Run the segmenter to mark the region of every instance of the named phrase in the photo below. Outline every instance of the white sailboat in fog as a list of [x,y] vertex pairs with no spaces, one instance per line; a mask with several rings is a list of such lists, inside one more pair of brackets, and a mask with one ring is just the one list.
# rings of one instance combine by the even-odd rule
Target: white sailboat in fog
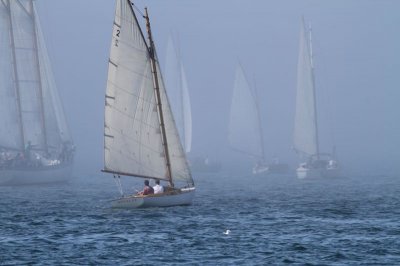
[[251,90],[242,67],[239,63],[236,68],[235,80],[233,90],[230,113],[229,130],[228,140],[232,149],[243,154],[253,157],[256,161],[255,165],[253,168],[253,174],[259,174],[268,171],[268,166],[265,160],[264,143],[258,104],[255,93]]
[[287,165],[279,163],[276,158],[272,163],[266,163],[265,155],[263,133],[257,97],[255,90],[252,90],[246,78],[244,71],[240,64],[237,64],[231,107],[229,127],[229,135],[228,137],[230,145],[233,149],[243,154],[250,156],[255,159],[255,164],[252,170],[253,174],[270,173],[279,173],[283,172],[287,169]]
[[168,95],[171,103],[171,107],[178,130],[185,152],[188,153],[191,151],[192,139],[192,119],[190,98],[187,80],[184,68],[178,52],[171,36],[168,41],[167,50],[166,63],[164,72],[165,82],[168,91]]
[[149,17],[146,10],[145,15],[148,37],[147,43],[133,8],[133,4],[128,0],[117,0],[111,46],[106,94],[104,134],[104,171],[113,174],[119,182],[121,175],[157,180],[167,183],[164,193],[160,194],[140,195],[136,194],[122,197],[113,202],[113,207],[126,208],[185,205],[191,204],[195,191],[194,184],[170,106],[160,69],[158,60],[151,32]]
[[[191,151],[192,143],[192,120],[191,105],[188,85],[184,68],[179,52],[175,45],[172,36],[168,39],[166,58],[166,63],[164,72],[165,81],[174,117],[183,146],[185,151],[188,156]],[[194,172],[218,172],[221,168],[221,164],[215,161],[211,161],[208,157],[195,156],[191,156],[190,162],[191,170]]]
[[0,4],[0,107],[0,114],[2,123],[0,127],[0,184],[33,184],[64,181],[71,175],[74,148],[54,79],[36,10],[34,0],[2,0]]
[[314,71],[312,48],[312,42],[311,29],[307,30],[303,18],[302,23],[300,37],[300,47],[298,63],[297,82],[296,108],[294,134],[294,149],[303,161],[296,170],[298,178],[319,177],[335,176],[339,173],[337,163],[332,155],[320,152],[318,134],[317,104]]

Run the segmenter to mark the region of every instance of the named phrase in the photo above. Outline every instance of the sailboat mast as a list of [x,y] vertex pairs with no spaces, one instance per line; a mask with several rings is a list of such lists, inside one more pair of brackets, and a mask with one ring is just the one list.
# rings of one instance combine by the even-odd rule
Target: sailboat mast
[[153,84],[155,91],[156,98],[158,110],[160,121],[160,126],[163,139],[163,143],[166,159],[167,172],[170,186],[174,187],[172,176],[171,166],[169,153],[165,126],[162,108],[161,97],[158,79],[157,72],[155,53],[155,48],[152,36],[150,22],[147,7],[145,9],[146,28],[147,28],[150,50],[149,48],[151,63],[153,78]]
[[319,143],[318,128],[317,109],[316,93],[315,84],[315,80],[314,69],[313,58],[312,39],[312,29],[310,24],[309,29],[309,41],[310,57],[311,71],[313,88],[313,92],[314,112],[315,133],[316,139],[316,146],[317,153],[316,155],[318,161],[320,157],[319,150]]
[[41,77],[41,73],[40,69],[38,43],[37,32],[37,28],[35,12],[33,1],[31,0],[30,3],[31,8],[32,12],[33,30],[34,36],[34,47],[36,59],[37,74],[39,86],[39,100],[40,104],[41,122],[45,148],[45,152],[48,153],[48,148],[47,137],[45,121],[44,109],[43,96],[43,86]]
[[9,19],[10,27],[11,47],[13,59],[13,63],[14,77],[17,105],[18,114],[21,139],[21,148],[23,151],[25,143],[24,130],[23,126],[22,117],[20,93],[20,87],[18,73],[17,67],[15,40],[13,25],[12,17],[11,6],[10,0],[8,0],[8,5]]

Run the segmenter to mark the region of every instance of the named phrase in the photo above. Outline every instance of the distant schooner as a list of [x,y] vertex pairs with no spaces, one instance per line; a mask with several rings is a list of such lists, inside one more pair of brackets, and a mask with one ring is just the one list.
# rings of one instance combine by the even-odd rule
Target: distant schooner
[[0,134],[0,184],[33,184],[64,181],[70,177],[72,168],[74,148],[54,79],[38,18],[33,0],[1,0],[0,5],[0,110],[1,121]]

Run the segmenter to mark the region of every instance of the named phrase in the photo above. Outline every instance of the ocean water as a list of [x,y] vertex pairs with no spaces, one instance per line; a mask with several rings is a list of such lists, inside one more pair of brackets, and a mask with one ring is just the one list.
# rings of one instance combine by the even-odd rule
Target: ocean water
[[[74,178],[70,183],[61,185],[18,187],[0,187],[0,265],[7,265],[192,265],[277,265],[281,264],[334,265],[400,265],[400,176],[363,175],[327,180],[298,180],[293,176],[261,176],[231,175],[221,173],[207,175],[195,174],[197,189],[196,197],[193,206],[129,210],[111,210],[109,201],[118,195],[112,179],[106,176],[82,176]],[[224,232],[228,229],[232,232],[227,236]]]

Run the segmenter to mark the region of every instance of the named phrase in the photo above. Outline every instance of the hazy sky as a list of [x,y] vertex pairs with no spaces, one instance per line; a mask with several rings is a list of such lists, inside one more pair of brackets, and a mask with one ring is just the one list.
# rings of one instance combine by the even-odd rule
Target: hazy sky
[[[333,1],[202,0],[144,0],[134,2],[141,9],[148,5],[155,40],[161,65],[164,65],[166,44],[171,31],[179,34],[181,55],[187,76],[192,103],[193,125],[193,153],[205,155],[222,160],[231,156],[227,143],[227,130],[230,104],[236,64],[239,58],[252,84],[256,82],[260,103],[267,157],[277,154],[286,161],[295,162],[296,158],[291,149],[293,133],[297,64],[301,15],[312,25],[313,33],[321,142],[322,150],[331,151],[333,134],[341,164],[386,169],[399,165],[400,159],[400,54],[398,50],[400,46],[400,1],[392,0],[353,1],[349,0]],[[77,148],[77,171],[97,171],[102,168],[104,100],[112,25],[114,14],[114,0],[37,0],[36,2],[57,82]]]

